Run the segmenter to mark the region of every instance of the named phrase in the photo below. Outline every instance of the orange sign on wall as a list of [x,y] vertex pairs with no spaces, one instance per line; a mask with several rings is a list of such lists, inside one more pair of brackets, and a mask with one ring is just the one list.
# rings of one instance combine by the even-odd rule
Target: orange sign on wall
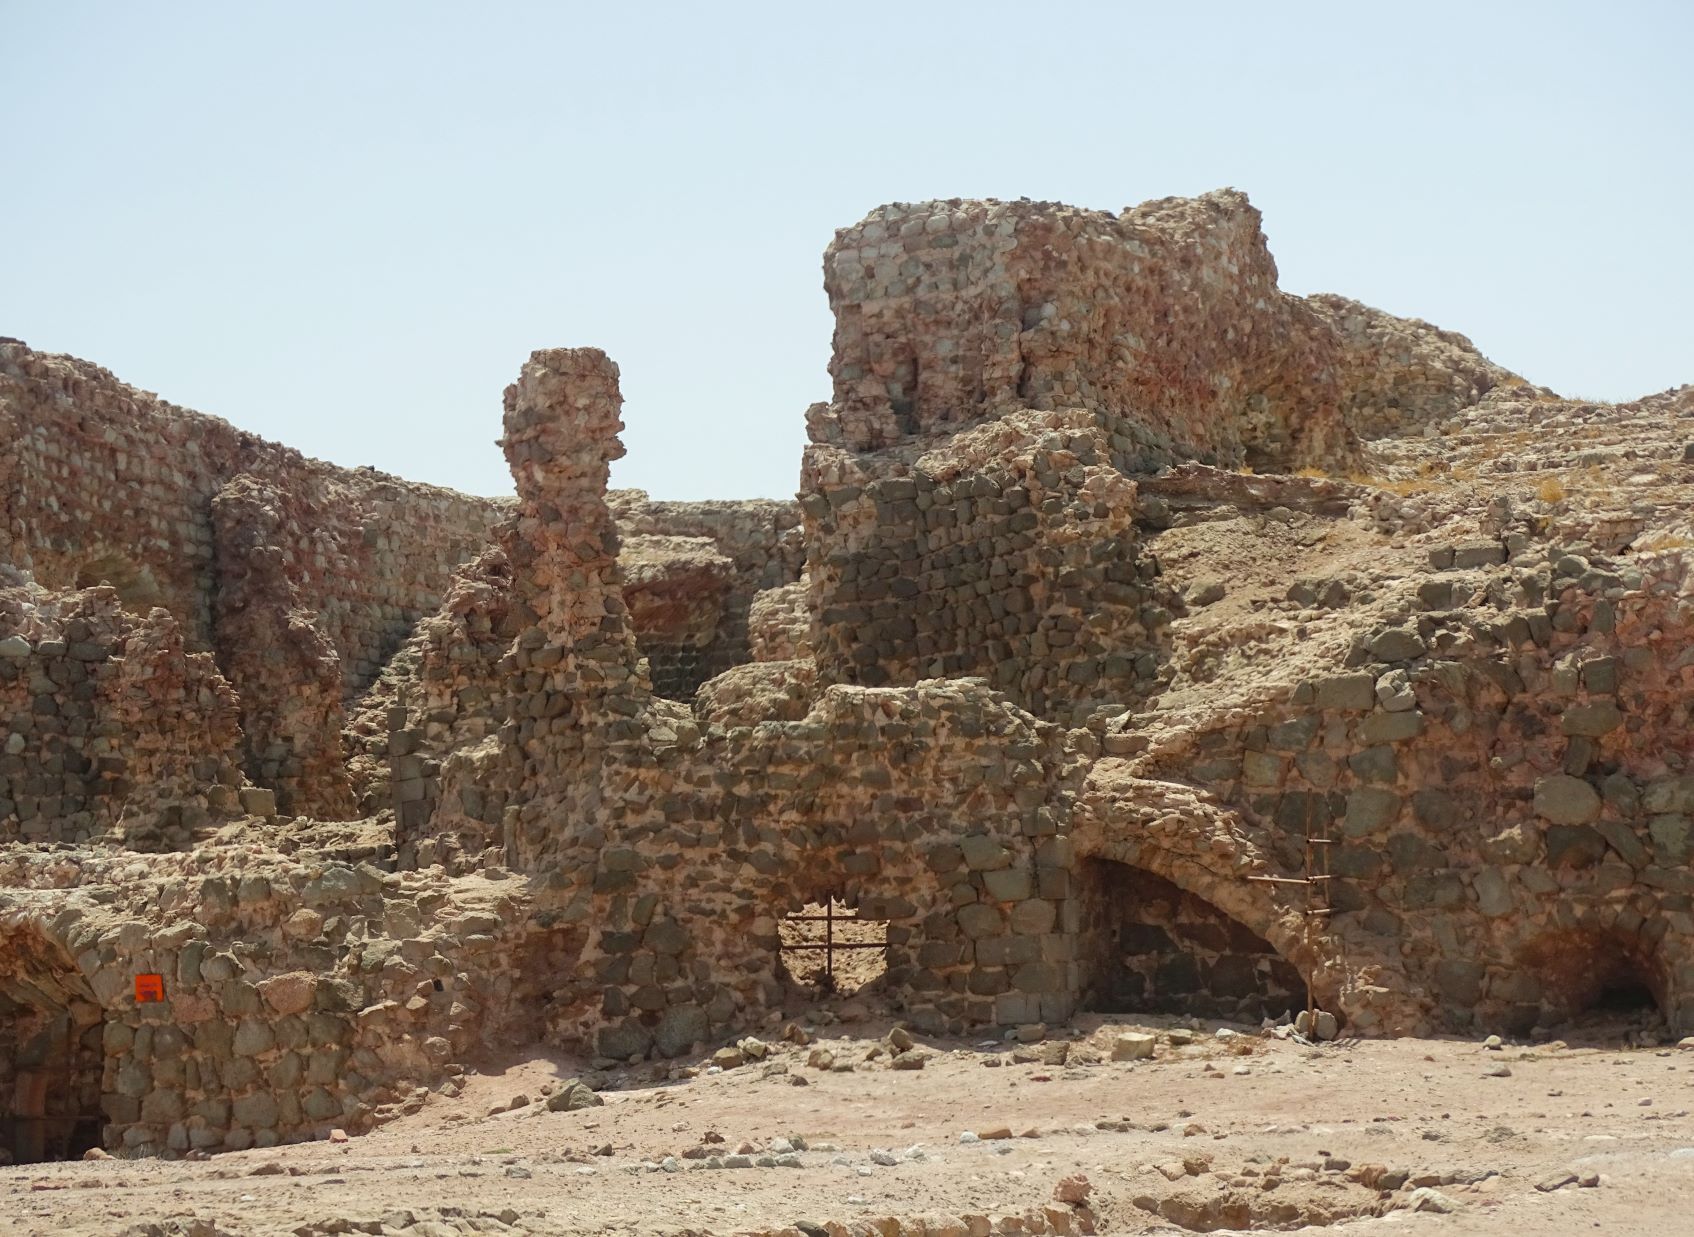
[[136,1003],[163,1002],[165,998],[164,981],[162,974],[152,973],[144,973],[135,975],[134,989]]

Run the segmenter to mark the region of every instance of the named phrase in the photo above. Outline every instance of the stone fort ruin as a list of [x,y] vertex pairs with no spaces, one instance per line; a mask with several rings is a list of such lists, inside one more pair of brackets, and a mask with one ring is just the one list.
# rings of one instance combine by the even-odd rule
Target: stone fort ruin
[[0,1150],[18,1162],[110,1151],[178,1156],[361,1131],[415,1106],[494,1047],[538,1040],[623,1064],[710,1048],[812,997],[782,959],[785,917],[824,904],[878,925],[886,969],[867,991],[919,1031],[957,1034],[1140,1009],[1258,1020],[1315,1004],[1350,1035],[1553,1032],[1596,1009],[1633,1008],[1671,1033],[1694,1033],[1694,582],[1694,387],[1613,406],[1560,398],[1488,361],[1464,337],[1336,297],[1284,294],[1253,207],[1230,190],[1107,213],[1025,201],[891,204],[837,234],[823,265],[835,326],[832,400],[811,408],[797,501],[674,503],[606,489],[621,426],[617,366],[594,348],[535,351],[505,393],[502,439],[517,495],[491,501],[321,463],[138,391],[91,364],[0,340]]

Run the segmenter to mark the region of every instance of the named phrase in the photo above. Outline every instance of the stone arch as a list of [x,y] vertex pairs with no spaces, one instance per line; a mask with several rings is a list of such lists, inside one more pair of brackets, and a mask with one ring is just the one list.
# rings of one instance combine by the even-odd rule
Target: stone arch
[[1276,839],[1241,812],[1184,783],[1139,777],[1128,762],[1106,758],[1095,762],[1073,810],[1071,840],[1078,858],[1108,859],[1140,868],[1203,900],[1260,937],[1304,979],[1317,1006],[1335,1014],[1356,1033],[1416,1034],[1428,1028],[1430,1000],[1407,981],[1397,944],[1346,931],[1330,918],[1307,917],[1300,887],[1251,879],[1262,876],[1292,878],[1303,874],[1279,863]]
[[1211,902],[1142,867],[1096,856],[1080,861],[1076,877],[1083,910],[1078,950],[1081,963],[1081,1008],[1102,1013],[1152,1012],[1185,1014],[1248,1021],[1294,1013],[1306,1006],[1307,979],[1261,935]]
[[81,563],[75,574],[74,584],[79,590],[106,585],[115,590],[124,609],[138,615],[147,615],[153,607],[166,604],[164,594],[151,569],[144,564],[138,564],[120,553],[102,552]]
[[1662,1022],[1674,1032],[1683,1025],[1686,1000],[1664,945],[1665,926],[1661,920],[1607,908],[1526,934],[1510,952],[1510,968],[1490,981],[1486,1012],[1511,1034],[1574,1029],[1621,1019],[1649,1024]]
[[22,1163],[78,1158],[87,1150],[102,1144],[105,1120],[103,1013],[94,995],[64,950],[30,924],[0,928],[0,1083],[0,1160]]

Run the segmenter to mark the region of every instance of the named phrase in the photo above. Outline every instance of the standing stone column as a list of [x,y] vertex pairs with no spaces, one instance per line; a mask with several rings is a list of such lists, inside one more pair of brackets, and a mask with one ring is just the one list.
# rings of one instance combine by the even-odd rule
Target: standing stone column
[[520,496],[519,511],[503,535],[519,604],[534,616],[513,642],[508,668],[514,701],[506,739],[518,762],[513,798],[524,802],[520,817],[510,822],[507,841],[510,860],[522,867],[555,847],[577,821],[589,819],[618,750],[645,738],[644,715],[653,699],[641,665],[617,563],[620,537],[605,498],[611,461],[623,455],[617,367],[598,348],[537,350],[505,393],[504,436],[501,441]]

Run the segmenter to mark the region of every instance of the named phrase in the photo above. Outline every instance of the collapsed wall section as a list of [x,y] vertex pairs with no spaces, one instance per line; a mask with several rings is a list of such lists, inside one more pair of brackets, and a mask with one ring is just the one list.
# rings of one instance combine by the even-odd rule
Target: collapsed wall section
[[522,501],[502,540],[511,575],[461,578],[460,605],[420,628],[422,675],[399,691],[421,702],[402,711],[436,776],[425,807],[403,814],[402,860],[510,867],[534,874],[536,893],[530,974],[514,977],[514,1022],[574,1043],[592,1039],[609,1056],[678,1052],[758,1018],[784,1001],[777,923],[785,913],[832,896],[889,925],[889,968],[878,988],[923,1026],[942,1029],[1063,1017],[1073,1005],[1079,976],[1067,936],[1075,930],[1057,785],[1075,772],[1060,729],[1032,718],[981,683],[926,682],[902,689],[832,686],[783,716],[708,721],[654,694],[642,676],[604,487],[607,462],[618,453],[616,368],[593,349],[535,353],[507,395],[505,445]]
[[237,701],[208,654],[187,652],[179,624],[162,607],[141,618],[126,611],[110,588],[60,595],[20,581],[0,590],[0,840],[82,843],[111,837],[134,849],[153,850],[185,846],[199,828],[231,818],[243,808]]
[[[1402,1033],[1490,1027],[1514,1034],[1555,1031],[1597,1007],[1622,979],[1675,1031],[1694,1026],[1694,968],[1690,967],[1694,784],[1685,742],[1694,690],[1694,658],[1687,635],[1694,617],[1686,562],[1676,553],[1642,555],[1632,564],[1526,546],[1450,565],[1402,583],[1389,612],[1400,617],[1359,631],[1344,668],[1252,705],[1221,694],[1216,710],[1112,741],[1135,756],[1136,785],[1179,784],[1192,788],[1191,822],[1218,813],[1232,823],[1216,839],[1221,857],[1253,855],[1258,871],[1292,881],[1309,876],[1307,837],[1330,840],[1314,850],[1332,912],[1312,946],[1347,959],[1348,977],[1312,972],[1321,997],[1358,1031]],[[1137,842],[1145,866],[1180,879],[1174,855],[1214,843],[1191,824],[1157,846],[1144,826]],[[1263,885],[1247,918],[1259,932],[1280,917],[1302,922],[1306,893],[1298,886]],[[1089,836],[1133,836],[1124,828],[1096,823]]]
[[129,387],[101,368],[67,357],[36,353],[16,341],[0,341],[0,423],[12,428],[0,450],[0,482],[5,483],[0,560],[25,569],[50,589],[112,585],[124,607],[143,617],[156,605],[172,613],[190,650],[212,650],[241,695],[248,775],[277,792],[286,811],[341,818],[353,810],[336,737],[341,701],[366,687],[422,615],[436,611],[453,567],[485,548],[501,505],[359,469],[338,469]]
[[670,699],[689,700],[702,683],[753,659],[748,621],[753,600],[760,592],[796,582],[805,556],[800,515],[796,502],[764,500],[691,502],[653,501],[640,490],[610,491],[607,499],[621,532],[624,586],[642,655],[648,658],[655,692]]

